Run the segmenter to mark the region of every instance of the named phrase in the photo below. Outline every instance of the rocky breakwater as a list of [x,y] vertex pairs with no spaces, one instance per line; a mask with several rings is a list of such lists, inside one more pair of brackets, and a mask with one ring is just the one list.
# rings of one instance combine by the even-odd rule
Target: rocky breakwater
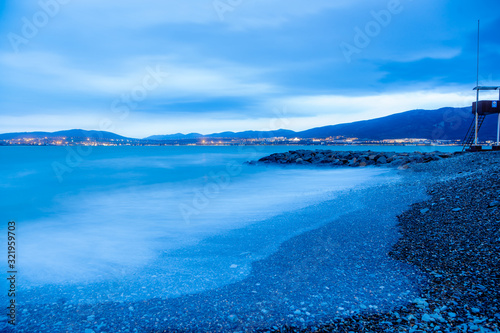
[[249,162],[252,164],[258,163],[277,164],[317,165],[339,167],[343,166],[348,167],[384,166],[393,167],[404,169],[408,168],[411,164],[424,163],[446,159],[458,154],[463,154],[460,152],[451,153],[435,152],[421,152],[407,153],[385,152],[359,151],[306,150],[297,150],[283,153],[276,153],[259,159],[258,162]]

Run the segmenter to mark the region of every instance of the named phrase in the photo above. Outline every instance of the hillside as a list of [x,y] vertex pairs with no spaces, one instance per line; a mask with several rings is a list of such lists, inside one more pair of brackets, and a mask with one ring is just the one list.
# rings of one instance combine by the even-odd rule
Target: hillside
[[[348,137],[356,137],[360,139],[373,140],[407,138],[419,138],[437,140],[462,140],[473,120],[472,107],[456,108],[447,107],[436,110],[414,110],[374,119],[343,124],[325,126],[298,132],[282,129],[274,131],[261,132],[257,131],[233,132],[226,132],[203,135],[198,133],[166,135],[156,135],[145,139],[152,140],[176,140],[200,138],[257,138],[261,137],[314,138],[321,138],[341,136]],[[479,134],[481,140],[492,140],[496,138],[496,130],[497,124],[495,116],[488,116]]]
[[66,130],[54,132],[20,132],[0,134],[0,140],[8,140],[24,138],[59,138],[64,137],[79,138],[81,139],[86,138],[90,138],[98,140],[123,140],[128,138],[119,135],[111,132],[101,131],[95,131],[93,130],[89,131],[78,129],[74,129],[70,130]]
[[[274,131],[263,131],[225,132],[204,135],[198,133],[182,134],[156,135],[148,137],[142,140],[186,142],[188,140],[194,142],[201,138],[240,139],[275,137],[298,138],[306,139],[310,138],[345,137],[353,137],[363,140],[373,140],[411,138],[417,138],[435,140],[462,140],[473,120],[472,107],[458,108],[447,107],[436,110],[414,110],[374,119],[343,124],[324,126],[298,132],[282,129]],[[89,138],[97,140],[136,140],[109,132],[99,131],[89,131],[74,129],[65,131],[51,132],[32,132],[0,134],[0,140],[8,140],[24,138],[59,138],[63,137],[80,138]],[[496,115],[489,115],[479,133],[480,140],[496,140],[497,124],[497,119]]]

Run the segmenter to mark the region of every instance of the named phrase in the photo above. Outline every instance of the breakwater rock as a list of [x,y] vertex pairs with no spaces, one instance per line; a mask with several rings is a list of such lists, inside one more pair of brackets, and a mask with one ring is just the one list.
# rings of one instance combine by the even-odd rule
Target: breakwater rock
[[262,163],[275,164],[321,165],[339,167],[343,166],[348,167],[385,166],[406,169],[412,164],[421,163],[427,163],[432,161],[436,161],[452,157],[456,155],[462,154],[462,152],[447,153],[439,152],[420,152],[408,153],[386,152],[358,151],[343,151],[321,150],[296,150],[283,153],[276,153],[262,158],[255,162],[250,162],[250,164]]

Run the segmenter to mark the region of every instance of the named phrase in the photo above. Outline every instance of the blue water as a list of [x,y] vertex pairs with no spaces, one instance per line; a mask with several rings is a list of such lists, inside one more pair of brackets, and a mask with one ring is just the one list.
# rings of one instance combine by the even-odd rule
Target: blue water
[[[264,258],[275,251],[282,242],[305,231],[321,226],[347,211],[325,213],[324,203],[332,201],[341,191],[398,180],[390,170],[379,168],[351,169],[317,169],[250,166],[243,163],[272,153],[302,148],[281,146],[263,147],[242,147],[97,147],[89,148],[67,147],[0,147],[0,215],[1,249],[5,249],[7,222],[13,220],[17,222],[17,265],[21,282],[19,287],[25,300],[35,293],[41,302],[59,298],[51,288],[57,287],[67,298],[87,302],[100,301],[105,293],[107,300],[140,299],[177,296],[213,288],[242,279],[249,274],[252,262]],[[370,150],[401,151],[430,150],[429,147],[375,147]],[[222,236],[229,244],[206,243],[213,236]],[[348,146],[328,148],[338,150],[364,150],[368,148]],[[151,288],[142,282],[147,281],[163,288]],[[441,150],[452,151],[457,147],[441,147]],[[184,251],[183,259],[179,260],[178,251]],[[260,239],[258,233],[273,236]],[[193,258],[187,258],[185,253],[193,253]]]

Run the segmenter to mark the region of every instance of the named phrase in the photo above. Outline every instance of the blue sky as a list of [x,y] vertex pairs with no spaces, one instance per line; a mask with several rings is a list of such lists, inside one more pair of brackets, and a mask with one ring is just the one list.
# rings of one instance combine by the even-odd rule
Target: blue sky
[[1,24],[0,67],[0,132],[45,130],[50,131],[74,128],[109,130],[130,137],[144,137],[155,134],[256,130],[270,130],[281,128],[296,130],[373,118],[418,108],[431,109],[448,106],[462,107],[471,104],[476,77],[476,46],[477,20],[481,19],[481,85],[500,85],[500,2],[496,0],[310,0],[176,0],[121,1],[109,0],[43,0],[39,1],[0,1]]

